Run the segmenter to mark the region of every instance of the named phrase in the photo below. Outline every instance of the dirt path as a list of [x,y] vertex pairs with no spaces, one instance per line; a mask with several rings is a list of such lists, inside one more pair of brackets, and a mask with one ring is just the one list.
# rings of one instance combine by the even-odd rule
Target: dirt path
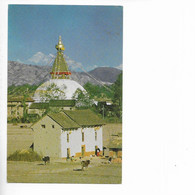
[[11,162],[9,161],[7,165],[7,170],[8,176],[7,181],[13,183],[121,183],[121,175],[122,173],[121,164],[93,164],[84,171],[72,171],[76,168],[81,168],[80,163],[51,163],[47,165],[39,165],[43,162],[14,162],[16,161]]

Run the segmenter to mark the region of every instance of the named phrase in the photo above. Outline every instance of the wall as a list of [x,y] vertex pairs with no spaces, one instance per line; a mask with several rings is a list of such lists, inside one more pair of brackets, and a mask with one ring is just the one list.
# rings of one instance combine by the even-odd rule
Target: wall
[[29,109],[28,112],[28,114],[38,114],[40,116],[44,115],[42,114],[47,110],[45,109]]
[[122,149],[110,149],[109,156],[113,157],[114,158],[122,158]]
[[[93,154],[95,154],[95,146],[99,147],[102,152],[102,127],[91,127],[89,128],[83,128],[85,129],[80,128],[76,130],[62,131],[61,134],[61,144],[62,158],[66,158],[67,156],[67,148],[70,148],[70,156],[81,156],[81,149],[82,145],[85,145],[85,156],[89,156]],[[82,132],[84,132],[84,142],[82,142]],[[97,131],[97,142],[95,139],[95,131]],[[69,143],[67,143],[67,135],[69,132]]]
[[[44,156],[48,156],[56,158],[61,157],[60,137],[61,133],[61,126],[59,125],[49,117],[48,116],[44,116],[41,121],[39,121],[33,125],[34,135],[34,150],[40,154]],[[41,125],[45,125],[45,128],[41,127]],[[54,128],[52,128],[52,125],[54,125]]]

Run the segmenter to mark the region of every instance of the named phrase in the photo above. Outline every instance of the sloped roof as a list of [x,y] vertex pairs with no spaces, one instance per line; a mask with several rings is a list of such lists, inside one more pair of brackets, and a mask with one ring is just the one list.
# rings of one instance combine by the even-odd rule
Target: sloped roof
[[71,107],[75,106],[75,100],[50,100],[49,105],[49,106],[54,107]]
[[63,112],[68,116],[74,121],[81,126],[93,126],[104,125],[105,123],[102,119],[98,117],[95,113],[88,109],[84,110],[68,110]]
[[30,109],[45,109],[49,107],[49,106],[52,107],[71,107],[75,106],[75,100],[50,100],[49,103],[32,103],[29,108]]
[[49,103],[32,103],[29,108],[30,109],[47,109],[49,107]]
[[72,120],[66,115],[62,112],[58,113],[50,113],[47,115],[51,118],[57,123],[65,129],[76,129],[80,127],[79,125]]

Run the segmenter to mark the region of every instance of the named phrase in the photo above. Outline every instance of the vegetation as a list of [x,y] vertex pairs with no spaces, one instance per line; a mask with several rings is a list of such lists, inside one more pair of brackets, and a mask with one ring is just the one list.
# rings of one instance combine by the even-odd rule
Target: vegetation
[[12,154],[8,156],[7,160],[12,161],[28,161],[32,162],[34,161],[38,161],[42,160],[41,156],[37,153],[31,150],[27,150],[23,149],[24,150],[16,151]]
[[[85,83],[84,87],[87,92],[87,94],[80,90],[77,90],[74,95],[76,99],[75,105],[77,109],[85,109],[90,108],[95,112],[100,115],[108,122],[122,122],[122,73],[121,73],[114,84],[108,86],[104,86],[94,85],[90,83]],[[39,119],[37,116],[30,116],[30,118],[28,113],[27,115],[27,110],[26,103],[27,99],[33,95],[38,86],[33,85],[33,87],[27,84],[22,86],[12,86],[8,87],[8,96],[18,96],[22,94],[23,115],[22,119],[8,119],[8,122],[33,122]],[[54,84],[47,87],[47,93],[43,92],[41,95],[42,99],[48,102],[50,99],[50,103],[44,103],[39,105],[33,104],[30,106],[43,106],[43,109],[47,109],[44,114],[46,114],[50,111],[58,112],[60,110],[60,106],[65,103],[59,100],[60,97],[65,97],[65,93]],[[94,100],[98,101],[97,105],[94,104]],[[56,107],[54,104],[57,104],[58,108],[50,108],[52,107]],[[51,102],[52,99],[58,102]],[[109,105],[107,104],[108,100],[111,104]],[[69,104],[73,105],[73,102],[69,102]]]
[[[88,83],[84,86],[86,90],[90,96],[91,97],[98,100],[98,104],[97,105],[92,107],[93,110],[97,113],[102,115],[102,116],[106,121],[107,122],[122,122],[122,72],[118,77],[116,81],[113,85],[104,87],[93,85],[89,83]],[[109,106],[107,103],[109,100],[111,103]]]
[[23,121],[21,122],[26,122],[27,118],[27,107],[26,100],[28,96],[29,98],[29,89],[28,88],[24,91],[23,95],[23,99],[21,103],[21,104],[23,108],[23,119],[22,117]]
[[22,93],[23,95],[28,88],[28,92],[29,96],[32,96],[37,88],[38,88],[38,85],[34,85],[24,84],[26,85],[18,86],[13,85],[8,87],[8,96],[21,96]]
[[91,98],[96,98],[100,99],[98,98],[105,99],[112,99],[113,97],[113,92],[112,94],[113,89],[113,85],[107,86],[106,87],[106,88],[102,86],[96,85],[94,85],[88,82],[88,83],[85,84],[84,87],[86,91],[87,91]]
[[[65,98],[66,96],[65,92],[58,87],[55,83],[51,83],[46,89],[46,93],[45,91],[40,91],[40,94],[42,101],[57,100],[61,98]],[[66,87],[64,84],[63,88],[66,89]]]
[[73,98],[77,99],[76,100],[76,104],[75,106],[80,109],[84,109],[92,107],[93,103],[93,100],[91,96],[87,93],[82,91],[83,90],[77,89],[74,95],[73,94]]
[[122,72],[118,77],[115,83],[114,84],[114,90],[113,105],[114,105],[113,110],[116,115],[118,118],[122,118]]

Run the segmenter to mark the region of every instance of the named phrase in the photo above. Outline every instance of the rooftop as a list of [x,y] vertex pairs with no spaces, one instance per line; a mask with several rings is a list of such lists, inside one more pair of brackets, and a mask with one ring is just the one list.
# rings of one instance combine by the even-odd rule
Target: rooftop
[[62,129],[76,129],[80,127],[79,125],[72,120],[62,112],[58,113],[50,113],[47,115],[51,118],[62,127],[64,128]]
[[47,109],[49,107],[49,103],[32,103],[29,108],[30,109]]
[[31,109],[47,109],[49,107],[74,107],[75,105],[75,100],[50,100],[49,103],[32,103],[30,107],[28,108]]
[[[24,96],[13,97],[9,97],[8,95],[8,102],[22,102],[24,100]],[[27,97],[26,100],[26,102],[34,102],[34,101],[31,97]]]
[[74,121],[78,124],[83,127],[86,126],[93,126],[104,125],[105,123],[102,119],[97,116],[97,114],[96,114],[92,111],[88,109],[84,110],[68,110],[63,112],[68,116]]

